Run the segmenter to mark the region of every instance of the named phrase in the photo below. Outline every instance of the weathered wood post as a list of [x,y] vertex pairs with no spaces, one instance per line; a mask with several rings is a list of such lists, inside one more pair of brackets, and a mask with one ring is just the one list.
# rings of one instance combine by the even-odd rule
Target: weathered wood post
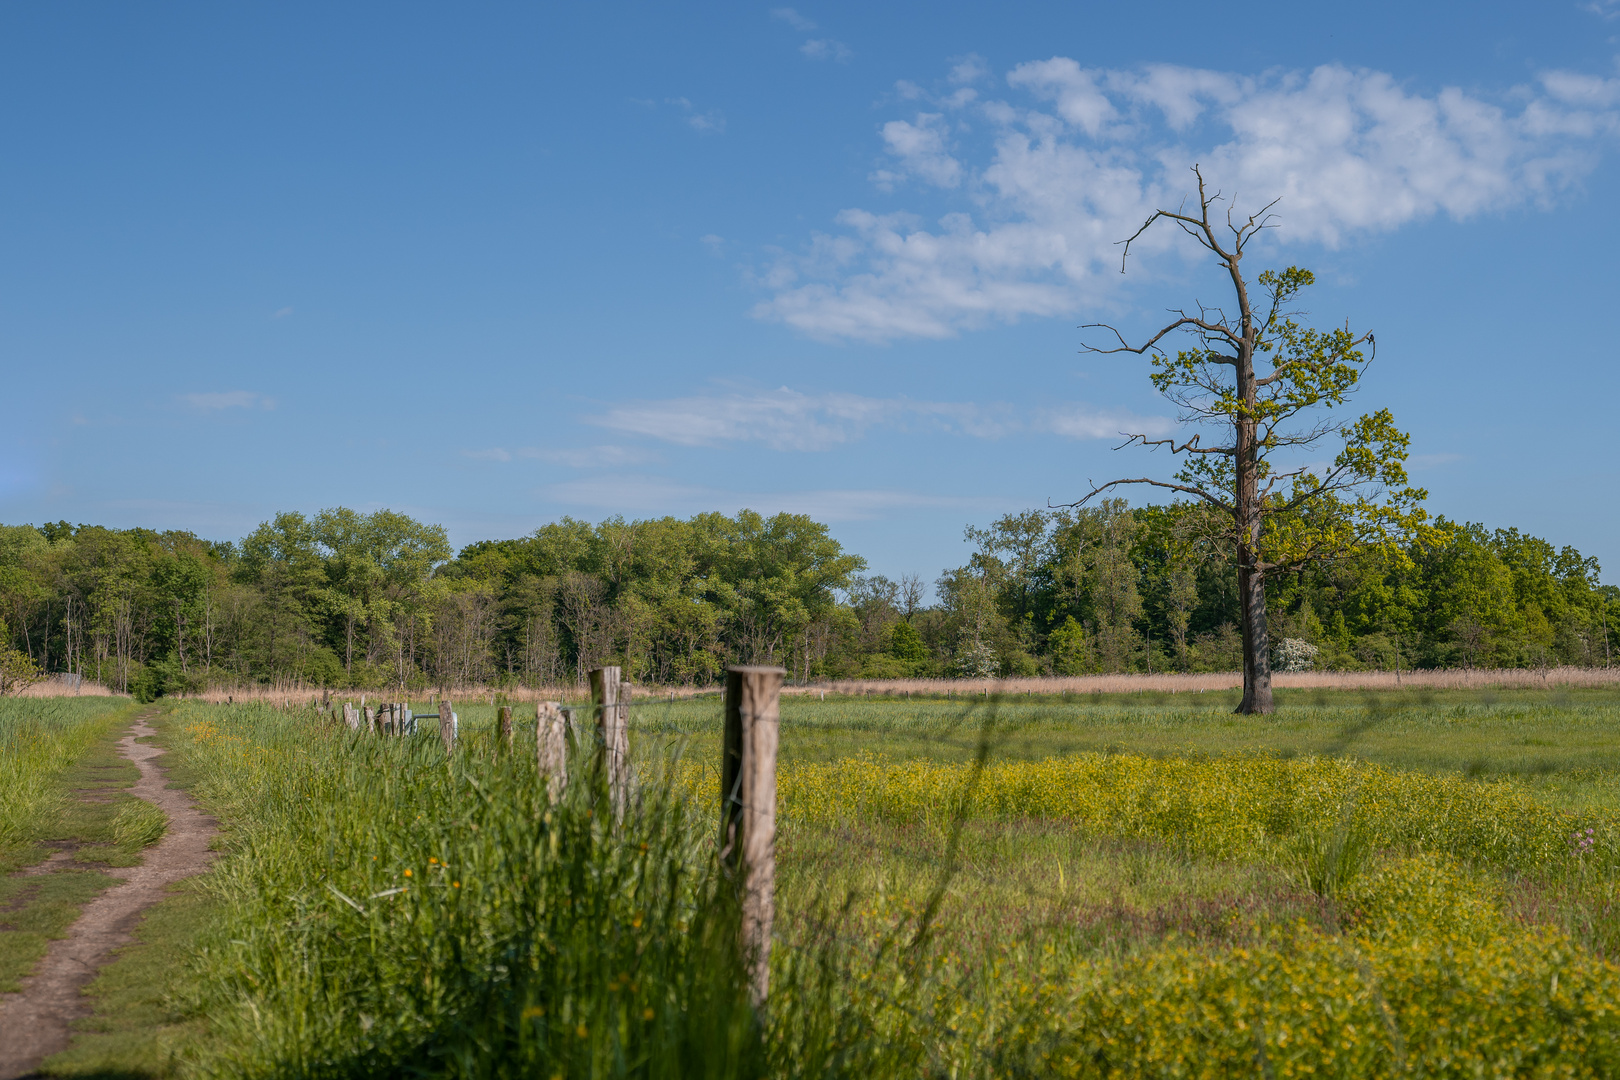
[[629,760],[626,704],[621,697],[620,667],[608,666],[589,671],[589,677],[596,722],[601,742],[599,751],[605,771],[615,818],[621,820],[629,801]]
[[359,710],[351,703],[345,702],[343,706],[343,711],[344,721],[351,730],[359,730],[361,721]]
[[441,739],[447,754],[454,752],[457,737],[456,718],[451,708],[449,699],[441,698],[438,703],[439,725]]
[[510,706],[501,706],[498,710],[498,721],[499,739],[496,745],[498,751],[503,749],[508,750],[512,747],[514,736],[512,720],[512,710]]
[[722,805],[720,845],[722,859],[739,886],[741,902],[741,946],[751,974],[750,983],[754,1005],[763,1006],[769,991],[769,966],[774,915],[774,844],[776,801],[776,763],[779,740],[779,703],[785,670],[777,667],[735,666],[727,669],[721,785]]
[[549,801],[553,803],[558,801],[567,782],[566,721],[563,711],[557,702],[538,702],[537,707],[537,763],[540,773],[546,777]]

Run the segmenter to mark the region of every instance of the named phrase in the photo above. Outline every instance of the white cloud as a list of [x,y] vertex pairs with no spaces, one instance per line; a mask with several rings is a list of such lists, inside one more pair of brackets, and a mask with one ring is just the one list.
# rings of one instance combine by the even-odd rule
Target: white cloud
[[801,45],[800,52],[808,58],[816,60],[830,60],[837,63],[848,63],[853,57],[852,50],[842,42],[832,39],[809,39]]
[[969,54],[954,62],[948,80],[953,84],[964,85],[980,81],[990,74],[990,68],[982,58],[976,54]]
[[771,10],[770,14],[775,18],[786,23],[795,30],[804,33],[812,32],[817,29],[817,23],[803,16],[791,7],[779,7]]
[[898,120],[886,122],[881,130],[886,149],[898,162],[902,170],[898,173],[880,170],[870,177],[882,187],[890,187],[909,173],[941,188],[953,188],[959,185],[962,172],[960,163],[947,151],[949,124],[941,113],[918,113],[913,122]]
[[665,99],[665,104],[673,105],[682,110],[684,123],[703,134],[717,134],[724,132],[726,123],[723,113],[716,109],[700,110],[688,99],[683,97]]
[[[880,128],[886,161],[870,178],[883,190],[914,181],[961,201],[931,226],[908,214],[844,210],[835,233],[814,235],[802,251],[781,256],[759,278],[774,294],[754,311],[817,338],[883,341],[906,337],[944,337],[988,322],[1064,314],[1110,298],[1119,287],[1119,241],[1136,230],[1154,208],[1179,205],[1192,191],[1192,164],[1246,211],[1278,198],[1275,242],[1332,246],[1440,215],[1459,221],[1515,208],[1548,204],[1589,171],[1620,126],[1620,80],[1553,71],[1495,101],[1448,87],[1430,95],[1409,89],[1386,73],[1336,65],[1253,77],[1164,64],[1128,70],[1085,68],[1071,59],[1058,57],[1019,65],[1006,76],[1011,100],[989,100],[963,84],[979,76],[971,62],[957,62],[942,96],[905,82],[896,86],[901,99],[927,102],[925,110]],[[1143,252],[1175,245],[1175,233],[1147,236]]]
[[948,509],[972,513],[1005,509],[1006,497],[941,496],[887,489],[818,490],[794,492],[740,492],[678,483],[656,476],[621,475],[596,477],[547,486],[538,492],[542,497],[569,506],[634,515],[672,514],[683,515],[718,509],[726,513],[748,508],[767,515],[779,512],[802,513],[824,522],[874,519],[907,510]]
[[272,315],[272,319],[278,320],[289,316],[294,313],[294,308],[290,306],[286,306],[279,309]]
[[239,390],[219,392],[196,392],[179,395],[181,401],[193,408],[204,411],[213,411],[237,408],[249,409],[256,408],[270,410],[275,408],[277,402],[272,398],[266,397],[256,392]]
[[1097,411],[1082,404],[1046,410],[1036,416],[1032,425],[1034,429],[1076,439],[1113,439],[1136,434],[1163,437],[1176,430],[1177,424],[1169,417],[1143,417],[1120,411]]
[[928,429],[980,438],[997,438],[1020,432],[1049,433],[1071,438],[1113,438],[1123,431],[1159,434],[1171,427],[1169,419],[1099,412],[1082,405],[1058,406],[1027,415],[1004,403],[931,402],[904,398],[876,398],[846,393],[804,394],[784,387],[774,391],[701,396],[625,404],[587,421],[606,428],[684,446],[714,446],[730,443],[756,443],[782,451],[816,451],[859,440],[870,428]]

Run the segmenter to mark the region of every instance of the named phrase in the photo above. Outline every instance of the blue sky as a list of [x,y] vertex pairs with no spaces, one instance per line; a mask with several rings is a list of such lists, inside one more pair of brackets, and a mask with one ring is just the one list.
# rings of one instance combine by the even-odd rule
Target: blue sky
[[1084,493],[1091,481],[1165,466],[1114,446],[1118,430],[1162,430],[1171,414],[1135,360],[1081,356],[1078,324],[1102,319],[1143,330],[1167,307],[1219,296],[1208,269],[1166,233],[1119,275],[1116,246],[1156,204],[1182,198],[1195,160],[1245,208],[1278,196],[1278,228],[1251,255],[1251,269],[1299,262],[1319,273],[1307,305],[1318,321],[1375,330],[1379,346],[1358,406],[1389,406],[1413,438],[1413,472],[1435,513],[1538,533],[1620,567],[1614,413],[1620,381],[1611,315],[1620,278],[1620,6],[1569,3],[1401,4],[1194,4],[412,5],[5,5],[0,15],[0,344],[9,407],[0,440],[0,520],[146,525],[235,539],[278,510],[386,506],[446,525],[454,542],[520,535],[551,519],[780,508],[816,514],[880,573],[934,575],[964,560],[963,525]]

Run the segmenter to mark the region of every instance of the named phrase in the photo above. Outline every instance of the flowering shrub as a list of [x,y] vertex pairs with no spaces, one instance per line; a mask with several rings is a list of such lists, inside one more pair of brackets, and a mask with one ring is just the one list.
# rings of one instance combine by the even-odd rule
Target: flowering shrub
[[1283,638],[1274,651],[1274,670],[1281,672],[1297,672],[1311,670],[1320,651],[1317,646],[1305,640],[1296,638]]

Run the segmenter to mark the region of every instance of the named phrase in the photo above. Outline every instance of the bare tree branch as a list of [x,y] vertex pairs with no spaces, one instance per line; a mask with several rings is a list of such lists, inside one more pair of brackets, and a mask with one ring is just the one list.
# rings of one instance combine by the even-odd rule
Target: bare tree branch
[[1121,432],[1120,434],[1127,436],[1126,441],[1111,449],[1119,450],[1138,442],[1147,448],[1169,445],[1173,454],[1188,452],[1231,456],[1235,451],[1235,447],[1224,447],[1204,448],[1197,446],[1202,435],[1195,433],[1180,448],[1176,446],[1173,438],[1151,440],[1144,434],[1132,434]]
[[1048,508],[1077,508],[1083,506],[1098,495],[1117,486],[1129,484],[1143,484],[1175,490],[1194,495],[1227,512],[1232,512],[1232,507],[1215,496],[1194,486],[1171,483],[1145,478],[1115,480],[1095,487],[1081,499],[1071,503],[1055,504],[1048,502]]
[[[1210,333],[1224,337],[1234,344],[1241,344],[1241,338],[1227,327],[1198,318],[1185,315],[1157,331],[1146,343],[1138,347],[1129,346],[1117,329],[1108,324],[1083,324],[1080,329],[1101,328],[1109,330],[1121,342],[1118,348],[1102,349],[1082,343],[1082,352],[1105,355],[1126,352],[1141,355],[1154,348],[1160,340],[1172,332],[1190,325]],[[1216,355],[1207,358],[1226,364],[1236,364],[1235,358]]]

